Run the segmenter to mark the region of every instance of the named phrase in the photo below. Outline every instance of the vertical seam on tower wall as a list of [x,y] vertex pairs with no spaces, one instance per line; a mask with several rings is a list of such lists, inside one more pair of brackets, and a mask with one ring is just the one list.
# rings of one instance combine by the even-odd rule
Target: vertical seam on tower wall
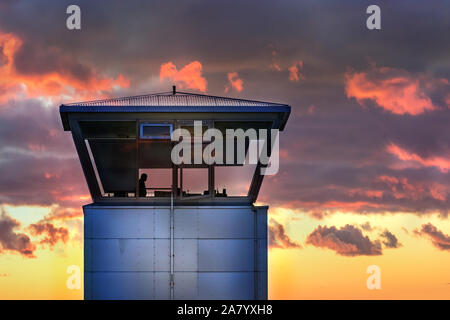
[[200,291],[199,290],[199,278],[200,273],[199,266],[199,244],[200,240],[199,229],[199,210],[197,207],[195,212],[196,218],[196,233],[197,257],[196,280],[196,284],[197,298],[199,298]]
[[254,232],[253,236],[254,240],[254,257],[253,261],[254,267],[254,299],[258,301],[258,272],[257,274],[258,268],[258,242],[257,234],[258,236],[257,229],[257,212],[256,208],[252,205],[252,210],[254,217],[253,221],[254,225]]
[[152,291],[153,299],[156,299],[156,290],[155,286],[156,282],[156,231],[155,227],[156,221],[156,213],[154,209],[151,209],[152,217],[152,221],[153,247],[153,276],[152,274],[153,287]]

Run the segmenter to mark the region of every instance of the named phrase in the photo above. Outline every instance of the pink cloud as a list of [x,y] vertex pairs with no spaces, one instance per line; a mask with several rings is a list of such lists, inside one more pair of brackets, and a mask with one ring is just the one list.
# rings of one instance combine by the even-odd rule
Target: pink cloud
[[225,86],[225,92],[228,92],[230,89],[230,87],[237,91],[237,92],[241,92],[243,89],[243,80],[239,78],[239,76],[237,72],[231,72],[227,74],[229,84]]
[[272,59],[271,63],[269,67],[271,69],[279,72],[283,70],[282,69],[280,66],[278,55],[277,51],[274,49],[273,48],[271,52],[272,58]]
[[304,76],[302,72],[303,70],[303,62],[300,60],[288,68],[289,74],[289,81],[294,82],[299,82],[300,80],[304,80],[305,77]]
[[160,70],[160,81],[163,81],[164,79],[168,79],[172,81],[176,84],[183,88],[198,90],[202,92],[206,92],[207,88],[207,80],[203,77],[202,72],[202,64],[198,61],[194,61],[182,67],[179,71],[176,66],[173,62],[168,62],[161,65]]
[[[25,73],[18,70],[16,64],[16,59],[19,51],[23,49],[24,44],[22,39],[16,35],[11,33],[2,33],[0,30],[0,56],[4,62],[0,66],[0,103],[19,96],[32,98],[41,97],[54,98],[52,97],[68,96],[74,99],[89,99],[106,97],[106,92],[119,87],[125,88],[129,86],[129,79],[120,74],[116,79],[104,75],[94,68],[90,66],[79,63],[66,55],[58,49],[53,47],[43,48],[41,53],[28,53],[26,54],[47,55],[58,62],[54,68],[43,72],[37,72]],[[83,76],[81,76],[72,70],[82,70]],[[32,59],[37,60],[38,58],[33,56]]]
[[415,76],[406,71],[383,67],[378,68],[374,64],[369,70],[361,72],[348,71],[345,75],[345,91],[348,98],[355,98],[359,104],[364,106],[364,102],[370,100],[374,102],[381,108],[394,114],[405,115],[403,114],[417,115],[425,113],[423,112],[439,109],[432,101],[427,92],[442,86],[447,86],[446,82],[430,78],[422,74]]
[[406,161],[411,161],[426,167],[436,167],[443,172],[447,172],[450,168],[450,158],[446,157],[439,157],[435,156],[426,158],[419,155],[415,153],[409,151],[401,147],[394,143],[391,143],[386,146],[386,151],[396,156],[399,160]]

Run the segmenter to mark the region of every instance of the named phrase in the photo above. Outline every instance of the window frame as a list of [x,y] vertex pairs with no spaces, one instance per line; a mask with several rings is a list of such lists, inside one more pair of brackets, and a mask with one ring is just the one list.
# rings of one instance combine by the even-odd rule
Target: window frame
[[[148,140],[171,140],[171,138],[173,130],[173,124],[171,123],[145,123],[145,122],[139,124],[139,139]],[[169,127],[169,135],[146,136],[143,134],[144,128],[145,127]]]

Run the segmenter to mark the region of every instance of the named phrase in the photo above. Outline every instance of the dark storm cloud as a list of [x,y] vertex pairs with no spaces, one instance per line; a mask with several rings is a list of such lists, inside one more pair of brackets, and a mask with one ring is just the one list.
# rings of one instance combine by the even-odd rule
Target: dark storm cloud
[[287,249],[298,248],[302,248],[302,246],[296,242],[292,240],[286,233],[285,227],[273,219],[271,219],[268,230],[269,234],[268,238],[269,243],[268,244],[270,248],[283,248]]
[[396,236],[389,231],[387,230],[386,230],[380,235],[383,239],[382,242],[385,247],[388,248],[397,248],[401,246]]
[[0,215],[0,254],[4,253],[5,251],[18,253],[26,257],[30,258],[34,258],[34,250],[36,249],[35,245],[31,242],[30,238],[25,234],[16,232],[15,229],[19,227],[20,223],[9,216],[2,207]]
[[19,73],[29,75],[50,73],[54,72],[68,75],[80,81],[88,81],[95,76],[92,68],[77,61],[76,57],[66,55],[60,48],[43,46],[40,44],[25,42],[15,56],[14,65]]
[[319,226],[310,234],[308,235],[306,243],[318,247],[327,248],[335,251],[337,254],[345,256],[374,255],[382,255],[381,243],[377,240],[372,242],[367,236],[364,236],[359,228],[347,224],[339,229],[335,227]]
[[[38,2],[18,1],[10,2],[8,8],[2,10],[0,26],[4,29],[28,36],[27,40],[57,46],[105,66],[119,68],[128,66],[138,70],[137,65],[153,61],[153,67],[165,59],[199,59],[208,65],[261,66],[264,60],[271,57],[270,44],[279,52],[280,58],[285,57],[290,65],[302,55],[310,65],[313,59],[324,61],[335,70],[343,70],[349,64],[356,63],[361,67],[369,56],[383,64],[392,65],[400,64],[399,67],[423,69],[425,59],[430,69],[436,69],[435,65],[449,60],[443,53],[449,51],[450,47],[445,32],[448,28],[449,13],[445,2],[436,1],[426,9],[421,1],[400,1],[380,4],[383,14],[383,31],[371,32],[365,28],[366,10],[371,1],[361,1],[357,3],[327,0],[287,1],[244,1],[240,0],[226,1],[181,1],[176,2],[158,1],[47,1]],[[78,4],[82,11],[82,31],[72,32],[65,28],[65,10],[69,4]],[[121,66],[117,65],[118,58],[122,60]],[[416,21],[410,17],[419,17]]]

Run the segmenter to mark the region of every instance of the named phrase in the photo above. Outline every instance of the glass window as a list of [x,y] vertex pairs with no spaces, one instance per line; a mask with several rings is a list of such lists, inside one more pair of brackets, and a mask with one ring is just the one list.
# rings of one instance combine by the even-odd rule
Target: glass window
[[[140,197],[171,197],[172,175],[172,169],[139,169],[139,191]],[[145,185],[146,191],[140,189]]]
[[134,197],[136,188],[136,144],[135,140],[125,139],[95,139],[87,140],[85,141],[88,152],[99,186],[101,192],[103,196],[125,197]]
[[256,168],[256,164],[245,164],[241,166],[215,166],[215,189],[218,191],[216,196],[247,196],[254,173]]
[[[208,168],[182,168],[182,183],[183,197],[206,195],[208,194]],[[181,178],[179,173],[179,179]]]
[[172,124],[145,124],[145,123],[140,125],[140,135],[141,139],[171,139],[172,128]]
[[85,139],[102,138],[136,138],[136,121],[79,121],[80,128]]

